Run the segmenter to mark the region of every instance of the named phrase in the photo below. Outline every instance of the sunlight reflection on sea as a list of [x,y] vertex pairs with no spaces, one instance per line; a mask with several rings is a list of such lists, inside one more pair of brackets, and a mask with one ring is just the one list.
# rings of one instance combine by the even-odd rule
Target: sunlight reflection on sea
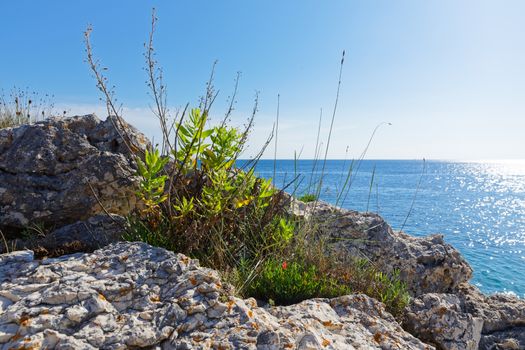
[[[459,249],[474,269],[473,283],[486,292],[509,292],[524,297],[525,291],[525,160],[472,162],[427,161],[423,172],[423,161],[389,160],[367,160],[362,162],[357,172],[355,164],[349,193],[343,206],[348,208],[378,212],[396,229],[400,228],[406,219],[405,231],[414,235],[427,235],[433,233],[443,233],[447,241]],[[303,179],[297,186],[297,193],[308,192],[307,188],[312,171],[313,161],[301,160],[294,165],[294,160],[278,160],[276,166],[276,182],[278,186],[288,182],[298,174],[303,174]],[[321,198],[333,204],[337,201],[337,195],[347,174],[348,161],[332,160],[327,161]],[[273,177],[273,160],[262,160],[257,167],[257,172],[264,177]],[[421,183],[412,211],[407,219],[419,179]],[[320,170],[313,172],[314,180],[320,176]],[[370,186],[374,166],[375,170],[374,183]],[[296,189],[293,184],[288,191]]]

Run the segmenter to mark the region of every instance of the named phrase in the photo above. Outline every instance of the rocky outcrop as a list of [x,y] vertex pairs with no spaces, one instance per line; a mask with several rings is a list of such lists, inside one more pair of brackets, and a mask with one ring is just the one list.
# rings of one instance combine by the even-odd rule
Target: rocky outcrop
[[[126,214],[136,206],[133,153],[143,151],[149,143],[141,133],[111,117],[103,122],[92,115],[67,119],[52,119],[32,125],[0,130],[0,229],[5,233],[15,232],[7,247],[32,248],[34,252],[24,251],[0,255],[0,350],[13,348],[108,349],[140,348],[185,349],[215,348],[220,349],[433,349],[525,349],[525,301],[506,295],[485,296],[468,283],[473,271],[458,252],[444,241],[441,235],[418,238],[395,231],[378,215],[341,209],[322,202],[308,204],[292,200],[292,210],[295,215],[306,218],[319,229],[319,234],[333,243],[331,247],[343,257],[367,257],[383,272],[398,270],[413,297],[403,320],[404,331],[380,302],[363,295],[351,295],[330,299],[311,299],[295,305],[278,307],[259,307],[254,299],[243,300],[235,297],[230,287],[222,283],[216,271],[199,267],[195,260],[140,243],[114,243],[122,238],[127,221],[120,214]],[[52,230],[44,235],[23,236],[16,235],[29,224],[36,224]],[[79,253],[40,260],[33,257],[57,256],[74,252],[89,252],[105,246],[94,253]],[[102,214],[99,202],[109,211],[111,215]]]
[[435,345],[439,349],[453,350],[458,349],[477,349],[488,350],[511,349],[525,349],[525,301],[509,295],[497,294],[488,296],[484,295],[471,285],[463,284],[457,294],[442,294],[432,293],[426,294],[412,300],[405,315],[404,328],[421,339]]
[[[296,344],[298,349],[321,349],[325,348],[348,349],[377,348],[390,349],[400,348],[405,349],[432,349],[433,347],[422,343],[403,331],[392,315],[386,312],[383,304],[365,295],[347,295],[330,300],[322,299],[314,299],[305,301],[293,306],[281,307],[276,307],[269,310],[271,314],[277,317],[280,328],[289,331],[293,334],[291,344]],[[279,348],[286,347],[286,343],[281,343]]]
[[460,295],[465,306],[465,310],[474,316],[484,320],[480,345],[480,349],[525,349],[525,300],[506,294],[501,294],[485,295],[472,285],[466,284],[461,286]]
[[482,293],[475,287],[468,284],[461,285],[460,295],[464,301],[466,310],[471,313],[485,320],[483,327],[483,332],[486,333],[505,330],[513,326],[525,326],[525,300],[517,298],[514,296],[506,294],[495,294],[487,296]]
[[441,235],[433,235],[421,238],[394,231],[380,216],[370,213],[363,213],[337,208],[323,202],[305,204],[299,201],[293,201],[292,208],[294,214],[309,220],[318,227],[322,236],[331,240],[333,248],[343,256],[366,256],[386,272],[399,269],[401,279],[405,281],[413,297],[404,315],[403,327],[418,338],[435,346],[439,349],[453,350],[468,349],[525,349],[525,301],[510,295],[498,294],[487,296],[468,283],[472,273],[472,269],[456,249],[445,243]]
[[433,349],[403,330],[385,310],[382,304],[363,295],[352,295],[331,299],[313,299],[292,306],[269,308],[258,307],[254,299],[243,300],[232,296],[231,288],[222,283],[216,271],[200,267],[195,260],[141,243],[117,243],[90,254],[77,254],[39,261],[34,259],[31,251],[22,251],[0,256],[0,348],[115,349],[135,348],[192,349]]
[[442,235],[434,235],[422,238],[413,237],[401,232],[394,232],[390,226],[379,215],[371,213],[362,213],[338,208],[323,202],[303,203],[296,200],[293,204],[293,211],[296,215],[310,219],[318,225],[322,235],[333,241],[332,247],[343,255],[352,256],[365,256],[375,263],[383,272],[391,272],[395,269],[399,270],[401,279],[406,282],[409,290],[414,297],[426,293],[446,293],[456,291],[460,284],[469,280],[472,274],[472,269],[456,249],[444,242]]
[[459,297],[454,294],[444,294],[428,293],[412,300],[405,315],[404,327],[412,333],[416,335],[421,339],[434,344],[440,349],[457,350],[478,350],[483,323],[483,319],[479,317],[475,317],[466,311],[464,305]]
[[525,349],[525,327],[512,327],[514,328],[504,331],[499,331],[483,336],[481,340],[479,350],[521,350]]
[[63,119],[51,119],[31,125],[25,125],[14,128],[0,129],[0,227],[4,232],[15,231],[33,224],[57,228],[80,220],[84,220],[102,211],[95,195],[107,210],[116,214],[126,214],[136,206],[135,191],[137,182],[131,153],[127,145],[130,145],[133,151],[143,150],[149,143],[145,137],[131,126],[119,121],[113,117],[108,117],[106,121],[101,121],[93,115]]

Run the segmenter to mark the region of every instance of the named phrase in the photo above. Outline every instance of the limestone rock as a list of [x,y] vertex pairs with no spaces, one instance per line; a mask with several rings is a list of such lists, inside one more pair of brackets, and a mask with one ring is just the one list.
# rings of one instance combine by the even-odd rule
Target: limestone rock
[[487,296],[481,293],[476,287],[466,284],[461,286],[459,294],[463,301],[466,310],[473,315],[484,320],[480,345],[480,349],[525,349],[525,300],[511,295],[503,294],[496,294]]
[[137,183],[132,156],[126,146],[125,141],[137,150],[145,149],[148,144],[147,138],[128,124],[121,126],[115,117],[109,117],[104,121],[100,121],[94,114],[62,119],[50,119],[34,124],[0,130],[0,229],[7,232],[26,227],[30,224],[37,224],[55,228],[86,219],[102,211],[90,187],[91,186],[103,205],[112,213],[125,214],[135,207],[135,187]]
[[352,295],[331,299],[313,299],[292,306],[269,308],[258,307],[254,299],[242,300],[231,295],[231,289],[222,283],[216,271],[200,267],[196,260],[141,243],[126,243],[120,242],[91,253],[67,255],[51,259],[33,260],[30,252],[19,252],[0,256],[0,349],[20,348],[105,349],[145,348],[168,349],[429,349],[434,349],[404,331],[380,303],[363,295]]
[[270,310],[271,314],[277,317],[281,328],[296,334],[302,334],[297,349],[320,349],[324,348],[351,349],[371,348],[392,349],[399,347],[406,349],[431,349],[431,346],[425,345],[404,331],[391,315],[385,311],[384,305],[377,301],[362,294],[343,296],[329,300],[325,299],[315,299],[304,301],[296,305],[284,307],[276,307]]
[[423,340],[436,345],[439,349],[450,350],[477,350],[479,345],[483,323],[483,319],[478,317],[474,317],[466,311],[464,306],[458,296],[453,294],[444,294],[428,293],[412,300],[405,315],[404,327],[419,338]]
[[372,260],[382,271],[388,272],[399,268],[401,279],[406,282],[410,292],[414,298],[407,309],[403,326],[413,334],[423,340],[435,344],[438,349],[521,349],[525,350],[525,300],[503,294],[487,296],[468,283],[472,273],[472,269],[456,249],[445,243],[441,234],[422,238],[410,236],[401,232],[394,232],[388,224],[378,215],[337,208],[329,204],[322,202],[306,204],[293,199],[291,206],[292,212],[296,215],[311,221],[319,226],[321,235],[332,240],[334,249],[343,256],[365,256]]
[[525,326],[520,327],[514,327],[511,329],[505,331],[501,331],[493,332],[492,334],[484,335],[481,340],[479,350],[521,350],[525,349]]
[[413,299],[408,307],[403,324],[405,329],[422,340],[435,344],[440,349],[480,349],[484,350],[513,349],[525,350],[525,300],[504,294],[484,295],[476,288],[467,284],[461,285],[457,294],[444,294],[428,293]]
[[411,294],[415,296],[426,293],[446,293],[455,291],[461,283],[469,280],[472,274],[472,269],[458,251],[450,245],[445,243],[442,235],[434,235],[422,238],[413,237],[401,232],[394,232],[390,226],[379,215],[371,213],[364,213],[338,208],[323,202],[314,202],[306,204],[295,200],[291,208],[296,215],[310,219],[319,224],[322,234],[333,240],[335,249],[347,256],[366,256],[385,272],[390,272],[395,269],[399,269],[401,279],[405,281]]

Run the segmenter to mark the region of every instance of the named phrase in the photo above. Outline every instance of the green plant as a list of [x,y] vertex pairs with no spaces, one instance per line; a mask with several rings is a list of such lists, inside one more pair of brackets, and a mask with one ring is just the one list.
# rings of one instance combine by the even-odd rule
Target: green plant
[[168,163],[169,158],[159,156],[159,150],[155,149],[152,151],[146,150],[145,153],[144,162],[138,157],[136,158],[137,166],[137,173],[141,179],[137,194],[142,201],[145,207],[141,212],[147,217],[157,218],[160,213],[160,204],[164,202],[167,198],[164,190],[167,177],[168,176],[160,174],[164,167]]
[[312,194],[308,193],[303,195],[298,198],[299,200],[305,203],[314,202],[317,198],[315,194]]
[[[322,239],[318,223],[291,216],[287,209],[288,203],[282,192],[274,188],[270,179],[266,180],[257,177],[253,169],[270,140],[269,138],[259,155],[239,169],[237,161],[245,146],[257,108],[257,99],[245,129],[239,129],[226,125],[233,108],[237,83],[226,115],[218,125],[210,125],[211,107],[217,95],[213,87],[213,68],[205,93],[198,108],[186,107],[171,120],[166,105],[166,88],[162,81],[162,74],[154,58],[153,40],[156,18],[153,13],[151,32],[145,55],[150,90],[155,103],[154,112],[160,123],[163,139],[160,149],[155,148],[137,156],[137,173],[141,178],[138,196],[144,204],[143,209],[128,216],[129,229],[125,239],[138,240],[196,257],[206,266],[220,270],[241,296],[252,296],[282,304],[289,304],[313,297],[333,297],[351,292],[364,292],[385,302],[389,310],[399,311],[407,299],[406,287],[399,280],[398,275],[384,275],[369,263],[353,259],[344,260],[332,253],[328,242]],[[93,59],[88,30],[86,34],[87,59],[97,81],[97,87],[104,94],[109,111],[121,118],[113,100],[114,92],[106,87],[107,79],[101,74],[97,61]],[[320,193],[329,143],[328,139],[318,187],[315,195],[308,193],[302,200],[316,200]],[[322,148],[319,143],[316,147],[316,159]],[[337,105],[338,92],[334,108],[334,116]]]
[[[401,281],[399,271],[395,270],[391,273],[384,273],[372,262],[366,258],[349,255],[335,246],[333,241],[323,231],[326,224],[331,225],[331,223],[317,221],[315,217],[297,218],[293,219],[294,235],[290,244],[281,253],[277,258],[302,264],[303,268],[314,266],[320,280],[329,281],[324,284],[333,287],[322,289],[318,296],[335,296],[350,292],[355,293],[362,293],[381,301],[385,304],[387,310],[396,317],[400,317],[409,300],[409,294],[405,283]],[[277,296],[273,300],[280,300]],[[338,293],[330,293],[334,290]]]
[[373,282],[369,287],[367,294],[371,295],[385,304],[391,313],[398,316],[408,304],[410,298],[406,288],[406,284],[399,279],[399,270],[395,270],[389,275],[380,271],[373,272]]
[[306,299],[317,297],[333,297],[350,293],[351,291],[348,285],[340,283],[337,279],[321,273],[315,265],[309,265],[302,262],[291,261],[272,259],[268,259],[263,264],[260,273],[256,275],[246,292],[246,294],[265,300],[272,300],[275,304],[284,305],[296,303]]
[[388,274],[381,271],[372,263],[368,260],[363,258],[348,257],[344,260],[332,257],[329,270],[340,279],[340,281],[348,284],[354,293],[363,293],[384,303],[387,310],[396,317],[400,318],[406,305],[407,306],[410,299],[406,284],[401,281],[398,270],[394,270],[392,273]]
[[[222,122],[213,126],[209,123],[211,107],[217,95],[213,87],[214,68],[198,108],[185,107],[181,114],[170,120],[166,103],[166,90],[162,80],[162,71],[158,68],[153,47],[153,34],[157,17],[153,14],[151,31],[145,54],[149,88],[155,104],[153,110],[160,123],[163,137],[162,146],[137,155],[137,173],[141,179],[138,196],[143,204],[143,209],[134,213],[128,218],[130,225],[126,238],[132,240],[139,240],[171,249],[200,259],[203,264],[225,271],[234,271],[242,261],[250,261],[253,268],[269,257],[276,255],[286,247],[293,235],[293,227],[287,223],[282,192],[272,187],[271,181],[257,178],[254,173],[254,168],[261,153],[243,169],[238,168],[236,161],[243,150],[257,110],[257,96],[252,114],[243,130],[226,125],[233,108],[236,88],[232,97],[230,106]],[[109,112],[117,116],[118,122],[122,119],[116,106],[114,89],[108,89],[108,79],[103,75],[98,61],[94,58],[90,41],[91,27],[85,33],[87,61],[97,82],[97,87],[104,95]],[[133,145],[125,143],[134,153]]]
[[132,215],[127,217],[127,228],[122,237],[124,240],[144,242],[153,246],[162,247],[167,249],[176,251],[176,247],[166,234],[162,232],[167,226],[164,220],[157,221],[155,230],[153,230],[150,223],[144,220],[139,216]]

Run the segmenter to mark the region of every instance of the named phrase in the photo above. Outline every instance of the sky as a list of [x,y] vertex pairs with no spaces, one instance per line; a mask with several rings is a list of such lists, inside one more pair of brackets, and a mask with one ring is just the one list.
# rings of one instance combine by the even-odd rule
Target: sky
[[[327,142],[337,89],[341,53],[346,50],[340,94],[328,151],[328,158],[356,158],[363,152],[375,128],[382,123],[375,134],[365,156],[372,159],[525,159],[525,1],[390,0],[334,1],[290,0],[286,1],[256,0],[91,1],[0,1],[0,41],[2,45],[0,63],[0,87],[5,93],[15,86],[46,94],[52,94],[56,110],[68,110],[68,115],[93,113],[105,119],[105,110],[94,80],[85,61],[83,34],[88,24],[93,27],[92,39],[93,47],[124,110],[124,117],[150,137],[159,140],[157,122],[150,110],[152,103],[145,81],[144,43],[149,33],[152,7],[156,8],[158,20],[155,42],[158,61],[163,68],[170,109],[174,111],[187,103],[195,107],[203,93],[213,62],[217,60],[215,86],[219,92],[211,120],[220,120],[226,110],[237,72],[241,74],[232,124],[241,127],[252,111],[255,94],[259,93],[259,108],[245,157],[255,154],[271,132],[276,118],[278,94],[280,98],[277,157],[291,159],[296,153],[302,159],[313,158],[320,111],[323,113],[321,132],[323,152]],[[273,159],[273,143],[264,155]]]

